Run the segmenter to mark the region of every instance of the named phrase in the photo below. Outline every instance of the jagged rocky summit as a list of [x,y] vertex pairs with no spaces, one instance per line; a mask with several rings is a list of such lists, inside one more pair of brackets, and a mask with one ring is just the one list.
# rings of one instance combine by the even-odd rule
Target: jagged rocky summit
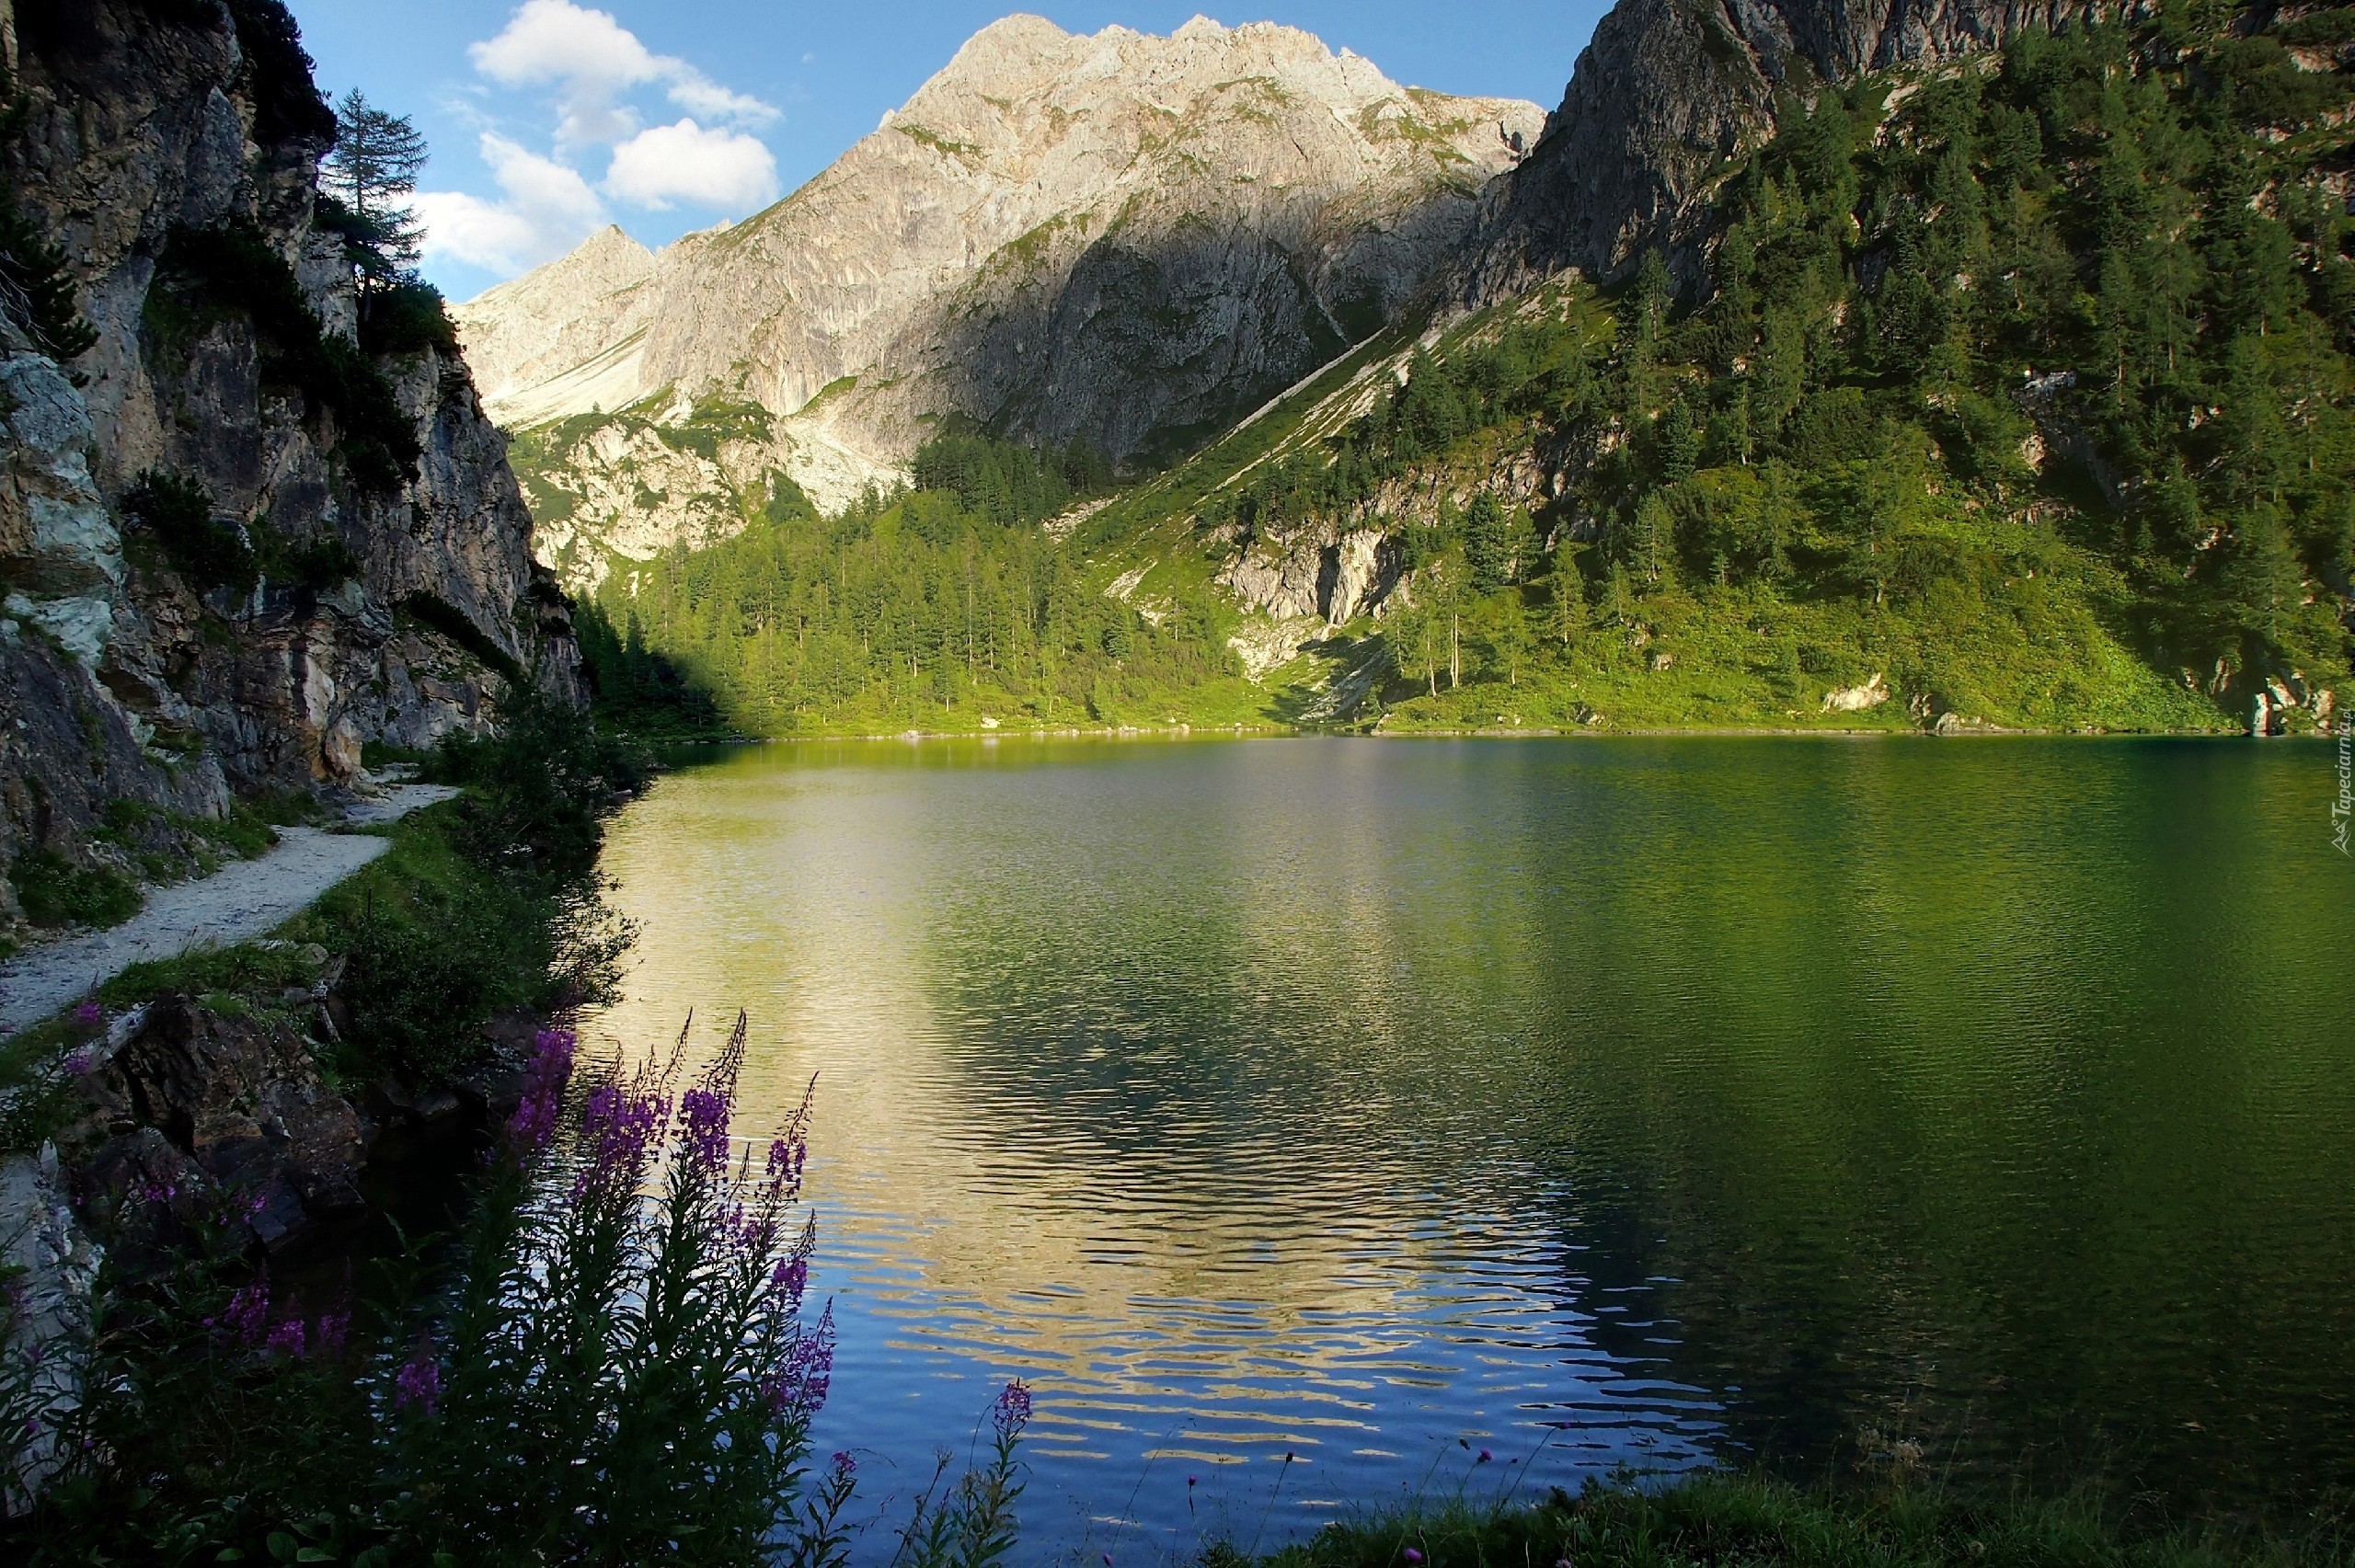
[[[549,486],[533,496],[574,580],[595,578],[603,544],[627,556],[729,525],[774,465],[830,508],[890,477],[947,416],[1050,446],[1084,440],[1115,461],[1157,457],[1196,445],[1374,330],[1428,282],[1469,231],[1481,189],[1538,134],[1542,111],[1519,100],[1454,97],[1392,83],[1369,61],[1272,23],[1226,28],[1199,17],[1166,39],[1117,28],[1076,37],[1037,17],[1013,16],[982,29],[906,104],[819,177],[767,212],[650,253],[610,229],[566,258],[459,307],[467,352],[493,415],[516,429],[593,412],[638,417],[592,433],[574,429],[535,470]],[[703,408],[713,440],[663,442]],[[631,504],[649,492],[670,498],[668,516]]]
[[[0,864],[37,855],[123,863],[172,821],[221,817],[237,793],[353,784],[371,740],[414,748],[490,722],[500,672],[529,672],[560,698],[578,700],[578,665],[560,595],[532,558],[532,522],[461,358],[431,344],[370,352],[341,238],[315,227],[316,166],[333,126],[275,1],[0,0],[0,43],[24,119],[5,152],[11,196],[36,229],[62,249],[96,343],[61,363],[36,337],[21,299],[0,308]],[[190,566],[207,549],[247,564],[215,574]],[[0,879],[0,923],[18,913],[9,881]]]

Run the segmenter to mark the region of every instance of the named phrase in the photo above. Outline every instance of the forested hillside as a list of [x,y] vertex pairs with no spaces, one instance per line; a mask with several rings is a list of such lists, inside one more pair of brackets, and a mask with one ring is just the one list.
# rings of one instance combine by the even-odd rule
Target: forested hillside
[[[732,724],[766,733],[890,724],[1262,717],[1411,725],[1737,723],[2211,728],[2242,725],[2261,695],[2269,723],[2295,729],[2325,718],[2347,679],[2355,523],[2349,81],[2355,9],[2253,13],[2190,5],[2142,22],[2017,38],[2000,54],[1785,104],[1776,138],[1718,175],[1705,288],[1680,301],[1660,257],[1608,299],[1572,279],[1423,334],[1385,333],[1256,423],[1053,535],[1036,525],[1063,502],[1036,486],[1017,505],[1009,450],[969,442],[954,474],[936,447],[915,491],[822,521],[789,505],[740,541],[608,583],[606,610],[715,694]],[[1351,536],[1370,575],[1337,625],[1282,631],[1300,657],[1247,682],[1242,659],[1275,635],[1235,562],[1292,553],[1314,580]]]
[[703,551],[674,550],[645,567],[617,572],[583,620],[583,656],[609,704],[643,729],[724,727],[761,735],[894,727],[973,728],[988,718],[1067,726],[1193,715],[1218,702],[1236,718],[1257,717],[1257,693],[1236,672],[1209,605],[1155,623],[1091,581],[1085,555],[1041,526],[1109,478],[1102,461],[1082,447],[1043,462],[1027,448],[963,434],[929,442],[913,465],[920,489],[869,498],[824,519],[787,480],[777,484],[763,516],[729,542]]

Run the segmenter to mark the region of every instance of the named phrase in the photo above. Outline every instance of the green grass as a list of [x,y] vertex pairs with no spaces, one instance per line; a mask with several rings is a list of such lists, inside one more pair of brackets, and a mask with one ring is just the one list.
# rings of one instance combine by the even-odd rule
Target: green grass
[[143,899],[136,884],[125,874],[109,866],[77,867],[52,850],[19,857],[8,871],[27,919],[39,927],[81,925],[103,928],[121,924],[139,911]]
[[176,957],[135,963],[99,986],[97,997],[109,1011],[121,1011],[171,992],[200,996],[226,995],[273,1001],[288,986],[308,986],[317,977],[318,966],[306,960],[293,943],[267,941],[191,952]]
[[2088,1495],[2055,1500],[1970,1504],[1925,1487],[1891,1483],[1864,1494],[1807,1489],[1759,1476],[1708,1472],[1660,1485],[1594,1484],[1575,1498],[1559,1492],[1534,1506],[1488,1507],[1456,1502],[1376,1514],[1333,1524],[1307,1541],[1259,1558],[1226,1543],[1204,1554],[1207,1568],[1541,1568],[1567,1563],[1582,1568],[2204,1568],[2238,1563],[2320,1568],[2350,1562],[2349,1521],[2315,1517],[2293,1534],[2225,1523],[2172,1524],[2140,1518]]

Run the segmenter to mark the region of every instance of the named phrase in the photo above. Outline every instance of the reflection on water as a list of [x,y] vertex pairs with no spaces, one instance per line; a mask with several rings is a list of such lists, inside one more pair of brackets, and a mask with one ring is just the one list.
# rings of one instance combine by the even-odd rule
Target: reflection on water
[[606,862],[645,933],[628,1000],[592,1026],[631,1044],[667,1037],[688,1007],[755,1019],[746,1104],[777,1115],[819,1074],[814,1181],[843,1346],[823,1443],[859,1448],[883,1487],[918,1484],[1014,1372],[1039,1387],[1030,1539],[1086,1551],[1293,1533],[1338,1508],[1400,1495],[1560,1483],[1621,1462],[1668,1468],[1743,1452],[1812,1466],[1910,1438],[1966,1475],[2105,1460],[2179,1497],[2238,1504],[2355,1477],[2355,1042],[2341,968],[2355,947],[2355,872],[2326,845],[2330,773],[2321,748],[2019,741],[1974,744],[1694,739],[1591,742],[866,743],[758,748],[669,776],[616,827]]

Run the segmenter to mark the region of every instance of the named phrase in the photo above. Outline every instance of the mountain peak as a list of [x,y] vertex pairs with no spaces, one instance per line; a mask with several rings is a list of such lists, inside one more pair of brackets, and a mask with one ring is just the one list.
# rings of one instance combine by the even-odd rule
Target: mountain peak
[[[684,237],[650,263],[567,258],[561,291],[522,280],[459,311],[499,416],[514,424],[636,405],[663,389],[755,400],[777,417],[787,468],[818,496],[829,475],[804,471],[820,447],[857,459],[835,502],[894,471],[940,418],[959,417],[1037,441],[1087,441],[1116,460],[1171,449],[1219,411],[1255,406],[1389,317],[1470,225],[1476,194],[1544,122],[1536,105],[1412,91],[1304,31],[1261,21],[1231,28],[1199,15],[1165,37],[1111,26],[1086,37],[1021,13],[979,30],[903,105],[791,197],[725,231]],[[530,302],[569,292],[575,316],[560,322]]]

